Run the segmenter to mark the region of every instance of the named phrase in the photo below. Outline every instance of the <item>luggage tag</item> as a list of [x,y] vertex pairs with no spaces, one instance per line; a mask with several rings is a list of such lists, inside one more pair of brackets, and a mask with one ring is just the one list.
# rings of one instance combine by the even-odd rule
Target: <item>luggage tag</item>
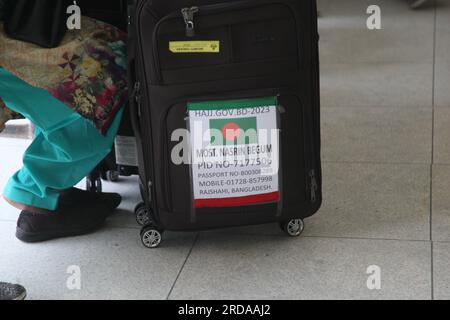
[[268,97],[264,98],[188,103],[189,116],[187,120],[191,138],[190,142],[192,159],[191,170],[192,187],[195,208],[214,207],[227,207],[253,205],[257,204],[279,202],[281,198],[280,187],[279,163],[280,157],[278,111],[278,97]]

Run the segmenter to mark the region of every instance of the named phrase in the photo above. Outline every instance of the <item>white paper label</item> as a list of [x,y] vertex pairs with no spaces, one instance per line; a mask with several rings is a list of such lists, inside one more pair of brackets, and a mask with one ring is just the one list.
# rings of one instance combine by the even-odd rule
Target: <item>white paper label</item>
[[116,162],[118,165],[127,166],[134,166],[134,167],[138,166],[138,159],[136,139],[135,137],[123,136],[117,136],[115,140]]
[[279,133],[277,123],[277,103],[275,98],[224,101],[188,104],[191,137],[192,157],[192,174],[195,207],[217,207],[236,206],[270,202],[275,202],[279,200]]

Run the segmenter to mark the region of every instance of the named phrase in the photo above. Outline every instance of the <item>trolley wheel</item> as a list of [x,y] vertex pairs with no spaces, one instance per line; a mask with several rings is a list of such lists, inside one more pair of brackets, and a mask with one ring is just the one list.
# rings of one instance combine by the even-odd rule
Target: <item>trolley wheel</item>
[[86,190],[90,192],[102,193],[102,181],[100,177],[95,179],[92,179],[88,177],[86,180]]
[[303,232],[305,227],[304,221],[301,219],[293,219],[286,222],[281,223],[280,226],[283,231],[288,235],[291,237],[296,237],[300,236]]
[[142,202],[137,205],[135,209],[135,214],[137,223],[142,226],[145,226],[151,223],[152,223],[152,213],[150,209],[146,206],[144,202]]
[[140,235],[141,237],[142,244],[147,248],[151,249],[156,248],[161,244],[162,240],[163,231],[155,227],[155,226],[151,224],[142,228]]
[[110,170],[106,172],[106,180],[113,182],[115,182],[119,181],[120,175],[119,171],[115,170]]

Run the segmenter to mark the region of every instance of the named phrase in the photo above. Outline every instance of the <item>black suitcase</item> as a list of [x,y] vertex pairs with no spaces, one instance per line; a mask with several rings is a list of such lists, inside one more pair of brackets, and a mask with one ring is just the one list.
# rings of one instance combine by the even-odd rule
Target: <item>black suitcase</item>
[[[144,245],[151,248],[159,246],[163,230],[185,231],[278,222],[289,235],[298,236],[304,229],[303,220],[319,210],[322,200],[320,149],[320,110],[317,12],[315,0],[170,0],[140,0],[130,2],[129,9],[130,38],[129,69],[132,86],[131,115],[138,143],[140,185],[144,202],[135,209],[139,222],[144,225],[140,235]],[[191,135],[176,140],[172,135],[176,130],[189,128]],[[280,132],[274,138],[263,140],[262,129],[266,132]],[[201,122],[210,131],[198,131]],[[191,163],[178,163],[178,158],[189,159]],[[179,151],[180,144],[187,141],[189,146]],[[245,130],[258,132],[247,135]]]

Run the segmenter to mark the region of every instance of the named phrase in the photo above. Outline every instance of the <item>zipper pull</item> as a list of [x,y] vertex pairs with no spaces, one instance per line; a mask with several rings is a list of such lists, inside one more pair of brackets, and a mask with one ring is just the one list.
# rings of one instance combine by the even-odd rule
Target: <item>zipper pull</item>
[[317,199],[316,195],[317,189],[318,191],[318,186],[316,176],[314,168],[313,170],[311,170],[309,175],[311,180],[311,202],[314,203],[315,203]]
[[277,107],[279,114],[283,114],[286,113],[286,110],[284,106],[282,105],[278,105]]
[[140,86],[140,82],[136,82],[134,86],[133,94],[138,108],[138,115],[140,118],[141,114],[141,101]]
[[153,185],[151,181],[149,181],[147,186],[148,188],[148,200],[150,204],[152,201],[152,189]]
[[140,83],[138,80],[136,83],[135,81],[133,94],[136,98],[137,95],[140,91]]
[[183,8],[181,11],[184,21],[186,25],[186,36],[189,37],[194,37],[195,35],[195,25],[194,20],[195,14],[199,12],[199,8],[197,7],[192,7],[190,8]]

